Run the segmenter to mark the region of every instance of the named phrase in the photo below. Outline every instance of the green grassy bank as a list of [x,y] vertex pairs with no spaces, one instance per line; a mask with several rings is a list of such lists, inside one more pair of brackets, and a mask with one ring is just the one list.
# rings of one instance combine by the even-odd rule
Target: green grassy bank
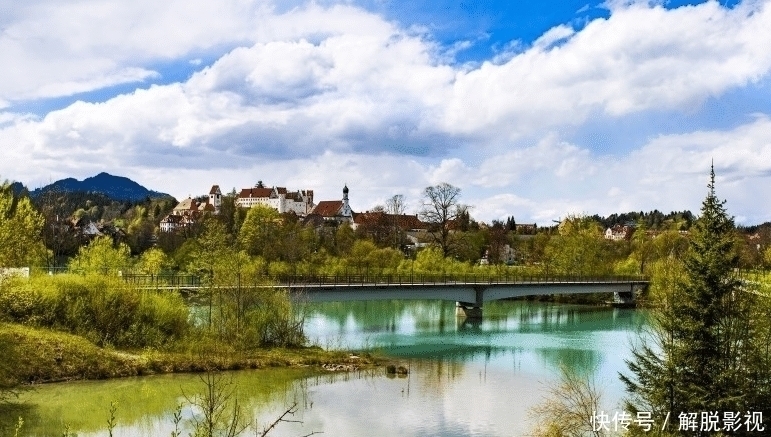
[[0,282],[0,389],[26,384],[83,379],[100,379],[161,373],[227,370],[283,366],[304,366],[334,364],[341,369],[372,365],[374,361],[370,356],[351,358],[349,353],[308,346],[302,328],[302,316],[289,300],[285,292],[266,287],[236,288],[220,287],[210,290],[205,299],[212,309],[211,314],[195,317],[178,293],[146,290],[127,284],[119,278],[100,275],[44,275],[27,279],[19,278]]
[[5,386],[87,379],[101,379],[175,372],[200,372],[208,369],[217,370],[257,369],[267,367],[284,367],[321,366],[325,364],[340,364],[345,368],[359,368],[376,365],[377,360],[370,355],[353,356],[349,353],[340,351],[326,351],[317,347],[273,348],[262,348],[247,352],[225,351],[174,352],[149,350],[141,351],[130,351],[99,347],[82,337],[71,334],[7,323],[0,323],[0,347],[7,351],[2,364],[6,371]]

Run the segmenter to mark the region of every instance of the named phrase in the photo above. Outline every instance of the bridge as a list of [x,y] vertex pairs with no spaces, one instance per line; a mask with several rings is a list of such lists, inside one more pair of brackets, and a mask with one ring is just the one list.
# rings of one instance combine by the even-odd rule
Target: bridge
[[[647,278],[640,276],[609,276],[595,277],[564,275],[541,276],[503,275],[494,276],[437,274],[405,275],[339,275],[335,276],[305,275],[287,275],[275,278],[271,285],[254,285],[240,284],[239,287],[268,287],[286,289],[294,299],[312,302],[369,300],[447,300],[456,302],[456,315],[473,319],[481,317],[484,302],[518,297],[548,295],[600,293],[613,294],[615,303],[624,304],[632,303],[637,292],[648,285]],[[170,277],[158,276],[151,278],[146,275],[124,275],[124,280],[134,283],[144,288],[192,290],[217,287],[206,287],[197,277],[179,276]],[[221,288],[231,288],[236,285],[228,285]]]

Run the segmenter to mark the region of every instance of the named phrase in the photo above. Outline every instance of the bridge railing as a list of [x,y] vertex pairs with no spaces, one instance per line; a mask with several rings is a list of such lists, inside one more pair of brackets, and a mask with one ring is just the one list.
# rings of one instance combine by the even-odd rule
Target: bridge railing
[[155,275],[149,274],[123,274],[122,277],[126,282],[139,286],[179,287],[200,287],[202,284],[201,277],[194,275],[162,274]]
[[333,275],[283,275],[275,278],[279,284],[294,285],[292,284],[323,285],[435,285],[482,284],[539,283],[601,283],[617,282],[621,283],[638,282],[647,282],[647,278],[637,275],[590,276],[586,275],[532,275],[510,274],[491,275],[467,273],[463,274],[441,273],[408,273],[406,274],[355,274]]
[[[458,274],[454,273],[409,273],[390,274],[378,273],[323,275],[311,275],[307,274],[297,275],[279,275],[271,279],[278,285],[338,285],[342,286],[365,285],[450,285],[477,284],[481,285],[521,283],[548,283],[552,284],[565,283],[610,283],[615,282],[624,283],[635,282],[646,283],[648,278],[637,275],[605,275],[601,276],[583,275],[550,275],[514,274],[510,273],[494,275],[475,273]],[[203,285],[200,277],[195,275],[163,274],[156,275],[142,274],[122,274],[123,279],[127,282],[138,286],[179,287],[199,287]]]

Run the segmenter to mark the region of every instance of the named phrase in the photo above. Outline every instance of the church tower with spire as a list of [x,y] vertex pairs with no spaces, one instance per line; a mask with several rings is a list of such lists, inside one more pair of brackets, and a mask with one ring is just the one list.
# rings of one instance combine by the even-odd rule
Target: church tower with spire
[[349,199],[348,197],[349,189],[345,183],[343,190],[342,207],[340,213],[340,215],[344,217],[350,218],[352,217],[352,213],[351,209],[349,205]]

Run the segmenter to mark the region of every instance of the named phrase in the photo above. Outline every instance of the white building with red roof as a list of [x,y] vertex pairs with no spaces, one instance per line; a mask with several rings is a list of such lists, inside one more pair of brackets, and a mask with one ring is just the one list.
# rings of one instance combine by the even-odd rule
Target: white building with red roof
[[271,188],[265,187],[260,180],[255,187],[242,189],[235,201],[237,206],[245,208],[250,208],[258,205],[262,205],[270,207],[281,213],[293,212],[300,216],[304,216],[310,213],[314,207],[312,190],[301,190],[289,192],[285,187],[273,187]]
[[340,223],[346,221],[352,223],[354,214],[350,207],[348,197],[349,190],[346,184],[343,189],[343,200],[320,201],[313,209],[310,214],[312,216],[320,217],[327,222],[332,221]]

